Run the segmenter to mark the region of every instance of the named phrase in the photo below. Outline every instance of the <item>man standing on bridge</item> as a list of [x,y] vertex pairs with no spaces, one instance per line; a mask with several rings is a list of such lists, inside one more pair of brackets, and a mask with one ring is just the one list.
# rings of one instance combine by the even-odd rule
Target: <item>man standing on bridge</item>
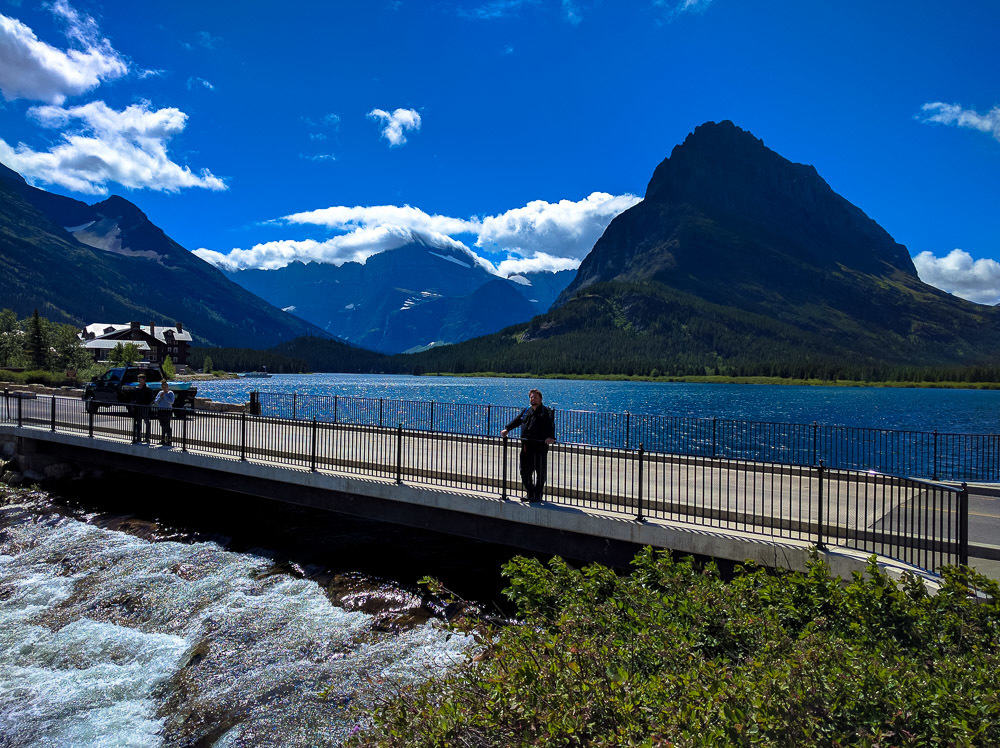
[[530,407],[526,408],[505,427],[499,434],[505,438],[509,431],[519,426],[521,427],[521,444],[520,465],[522,481],[526,492],[526,502],[540,502],[547,473],[547,455],[549,446],[555,443],[555,428],[553,411],[542,404],[542,393],[537,389],[530,389],[529,394]]

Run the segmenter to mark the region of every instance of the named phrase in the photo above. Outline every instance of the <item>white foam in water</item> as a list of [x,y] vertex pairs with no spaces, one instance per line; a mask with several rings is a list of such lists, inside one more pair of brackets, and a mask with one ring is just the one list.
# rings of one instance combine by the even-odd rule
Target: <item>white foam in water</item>
[[[351,698],[372,699],[371,683],[380,679],[396,683],[417,680],[457,661],[470,641],[447,634],[438,624],[423,625],[396,636],[371,631],[372,616],[332,606],[317,583],[280,574],[266,575],[271,562],[251,555],[227,552],[212,543],[151,542],[66,518],[37,522],[0,511],[0,599],[0,736],[16,745],[158,745],[172,731],[185,730],[185,715],[216,717],[226,730],[217,745],[258,744],[313,745],[338,743],[354,725],[343,707]],[[171,710],[163,707],[172,694]]]

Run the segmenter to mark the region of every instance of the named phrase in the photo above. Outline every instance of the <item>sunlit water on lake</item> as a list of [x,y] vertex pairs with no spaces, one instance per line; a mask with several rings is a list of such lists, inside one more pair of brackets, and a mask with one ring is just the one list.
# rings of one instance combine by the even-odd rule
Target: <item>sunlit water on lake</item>
[[595,381],[521,378],[427,377],[396,375],[326,374],[298,375],[287,374],[264,379],[243,379],[198,382],[199,395],[225,402],[246,402],[251,391],[447,402],[504,405],[522,405],[527,403],[527,390],[535,386],[543,391],[546,404],[555,408],[749,420],[800,423],[818,423],[881,428],[973,433],[997,433],[1000,429],[1000,391],[915,388],[840,387]]

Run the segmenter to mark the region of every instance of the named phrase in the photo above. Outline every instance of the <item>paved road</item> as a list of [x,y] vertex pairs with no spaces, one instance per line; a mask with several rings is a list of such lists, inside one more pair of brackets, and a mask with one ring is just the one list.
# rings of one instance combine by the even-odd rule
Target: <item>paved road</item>
[[[648,453],[640,460],[637,452],[576,445],[557,445],[550,453],[546,499],[560,504],[607,509],[612,506],[628,516],[641,515],[709,526],[805,539],[815,539],[821,517],[827,542],[871,550],[925,566],[934,540],[948,541],[956,537],[957,495],[924,482],[838,470],[827,471],[821,503],[817,469],[765,463]],[[524,496],[519,479],[519,441],[510,440],[505,451],[502,439],[438,434],[371,427],[338,425],[242,416],[230,413],[201,413],[190,419],[173,421],[175,444],[183,442],[190,451],[294,465],[338,472],[378,476],[490,495]],[[970,502],[970,542],[995,543],[1000,525],[999,499],[975,496]],[[130,441],[133,422],[123,408],[102,409],[92,420],[95,438]],[[55,398],[56,430],[87,434],[92,426],[80,399]],[[26,426],[51,428],[52,399],[43,397],[21,401],[21,416]],[[5,418],[16,421],[16,412],[8,401]],[[159,427],[154,418],[151,430],[158,440]],[[902,546],[920,546],[922,554]]]

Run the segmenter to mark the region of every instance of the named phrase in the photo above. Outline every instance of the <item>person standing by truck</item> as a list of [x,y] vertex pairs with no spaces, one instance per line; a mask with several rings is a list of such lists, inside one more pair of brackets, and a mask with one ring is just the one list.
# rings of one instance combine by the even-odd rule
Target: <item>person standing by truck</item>
[[145,374],[139,374],[137,387],[132,400],[133,434],[133,443],[143,442],[142,433],[144,429],[144,442],[149,444],[151,436],[151,407],[154,397],[154,391],[147,386]]
[[521,442],[520,465],[522,481],[528,502],[538,502],[542,500],[542,494],[547,475],[547,457],[549,446],[555,443],[555,427],[553,411],[542,404],[542,393],[537,389],[530,389],[529,394],[529,407],[525,409],[507,425],[499,434],[505,438],[509,431],[519,426],[521,427]]
[[155,398],[153,404],[161,429],[161,437],[160,444],[166,446],[171,446],[172,429],[171,426],[172,412],[175,396],[173,392],[169,389],[169,385],[166,379],[162,379],[160,389]]

